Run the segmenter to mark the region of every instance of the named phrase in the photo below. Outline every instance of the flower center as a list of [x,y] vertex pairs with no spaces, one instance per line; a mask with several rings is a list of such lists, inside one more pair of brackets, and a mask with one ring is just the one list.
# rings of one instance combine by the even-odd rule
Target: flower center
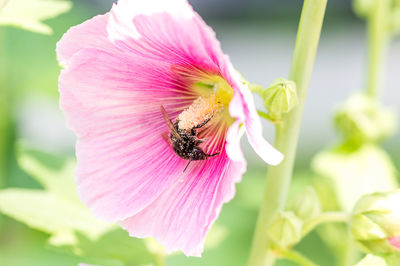
[[191,105],[178,116],[179,123],[178,125],[180,129],[185,130],[190,130],[212,119],[214,115],[220,112],[223,107],[218,98],[214,94],[209,97],[205,97],[201,96],[196,99]]
[[188,131],[194,128],[199,128],[215,117],[217,115],[219,116],[223,113],[229,117],[229,112],[226,111],[233,96],[233,90],[229,84],[224,79],[219,76],[208,76],[205,80],[193,83],[193,88],[200,96],[192,102],[193,103],[178,116],[179,123],[178,125],[180,129]]

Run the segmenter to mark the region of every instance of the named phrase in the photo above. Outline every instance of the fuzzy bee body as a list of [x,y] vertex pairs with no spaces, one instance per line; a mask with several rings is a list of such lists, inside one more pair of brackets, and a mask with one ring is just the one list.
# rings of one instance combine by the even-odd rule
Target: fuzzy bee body
[[175,134],[170,134],[171,143],[174,150],[177,155],[183,159],[196,161],[197,160],[204,160],[210,157],[218,154],[208,154],[203,151],[201,147],[197,146],[203,141],[198,139],[194,128],[189,131],[191,132],[187,132],[179,128],[179,119],[173,125],[177,133],[179,134],[180,138],[174,135]]
[[219,154],[219,152],[214,154],[208,154],[198,145],[206,140],[198,139],[196,130],[206,125],[212,118],[207,119],[200,124],[196,125],[189,129],[181,129],[179,126],[179,118],[173,124],[163,106],[161,106],[161,110],[165,120],[170,130],[169,134],[163,135],[164,139],[171,145],[174,151],[177,155],[183,159],[191,161],[206,160],[207,158],[215,156]]

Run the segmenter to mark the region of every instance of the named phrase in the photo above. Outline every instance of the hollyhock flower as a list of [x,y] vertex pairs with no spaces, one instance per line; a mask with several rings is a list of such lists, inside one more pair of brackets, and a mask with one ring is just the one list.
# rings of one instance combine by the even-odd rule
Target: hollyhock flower
[[[276,166],[284,157],[263,139],[261,123],[258,117],[251,94],[222,51],[214,33],[185,0],[119,0],[107,14],[97,16],[69,30],[57,45],[58,61],[64,66],[59,79],[60,98],[61,106],[67,117],[69,125],[77,135],[76,155],[78,163],[76,173],[79,194],[82,200],[99,218],[118,223],[134,237],[153,237],[165,246],[167,252],[181,250],[187,255],[200,255],[207,231],[216,219],[224,202],[230,201],[235,193],[234,183],[239,181],[246,168],[246,164],[239,143],[242,129],[246,129],[249,142],[262,159]],[[194,130],[203,143],[196,142],[196,151],[215,155],[194,161],[184,170],[190,160],[175,152],[171,142],[177,139],[176,134],[164,117],[161,106],[181,133],[190,134],[193,127],[200,126]]]

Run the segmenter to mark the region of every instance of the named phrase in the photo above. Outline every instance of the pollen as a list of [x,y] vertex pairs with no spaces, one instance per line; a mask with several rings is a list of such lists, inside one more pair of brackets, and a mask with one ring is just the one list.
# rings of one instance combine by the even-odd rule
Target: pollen
[[217,98],[214,94],[209,97],[205,97],[201,96],[198,98],[186,109],[178,116],[179,121],[178,125],[180,129],[185,130],[190,130],[195,127],[201,124],[207,120],[212,119],[216,114],[220,112],[223,106],[221,102],[218,97]]

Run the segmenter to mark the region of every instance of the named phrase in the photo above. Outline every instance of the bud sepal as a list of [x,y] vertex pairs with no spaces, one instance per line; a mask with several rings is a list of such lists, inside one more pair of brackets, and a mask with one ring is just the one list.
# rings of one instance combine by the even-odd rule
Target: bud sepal
[[321,203],[316,191],[313,187],[309,186],[300,193],[295,198],[292,202],[289,208],[292,212],[304,222],[322,213],[322,208]]
[[274,241],[276,247],[280,249],[285,249],[290,247],[294,245],[300,241],[302,237],[302,230],[303,224],[302,220],[295,215],[292,211],[280,211],[275,217],[268,228],[268,234],[270,238]]

